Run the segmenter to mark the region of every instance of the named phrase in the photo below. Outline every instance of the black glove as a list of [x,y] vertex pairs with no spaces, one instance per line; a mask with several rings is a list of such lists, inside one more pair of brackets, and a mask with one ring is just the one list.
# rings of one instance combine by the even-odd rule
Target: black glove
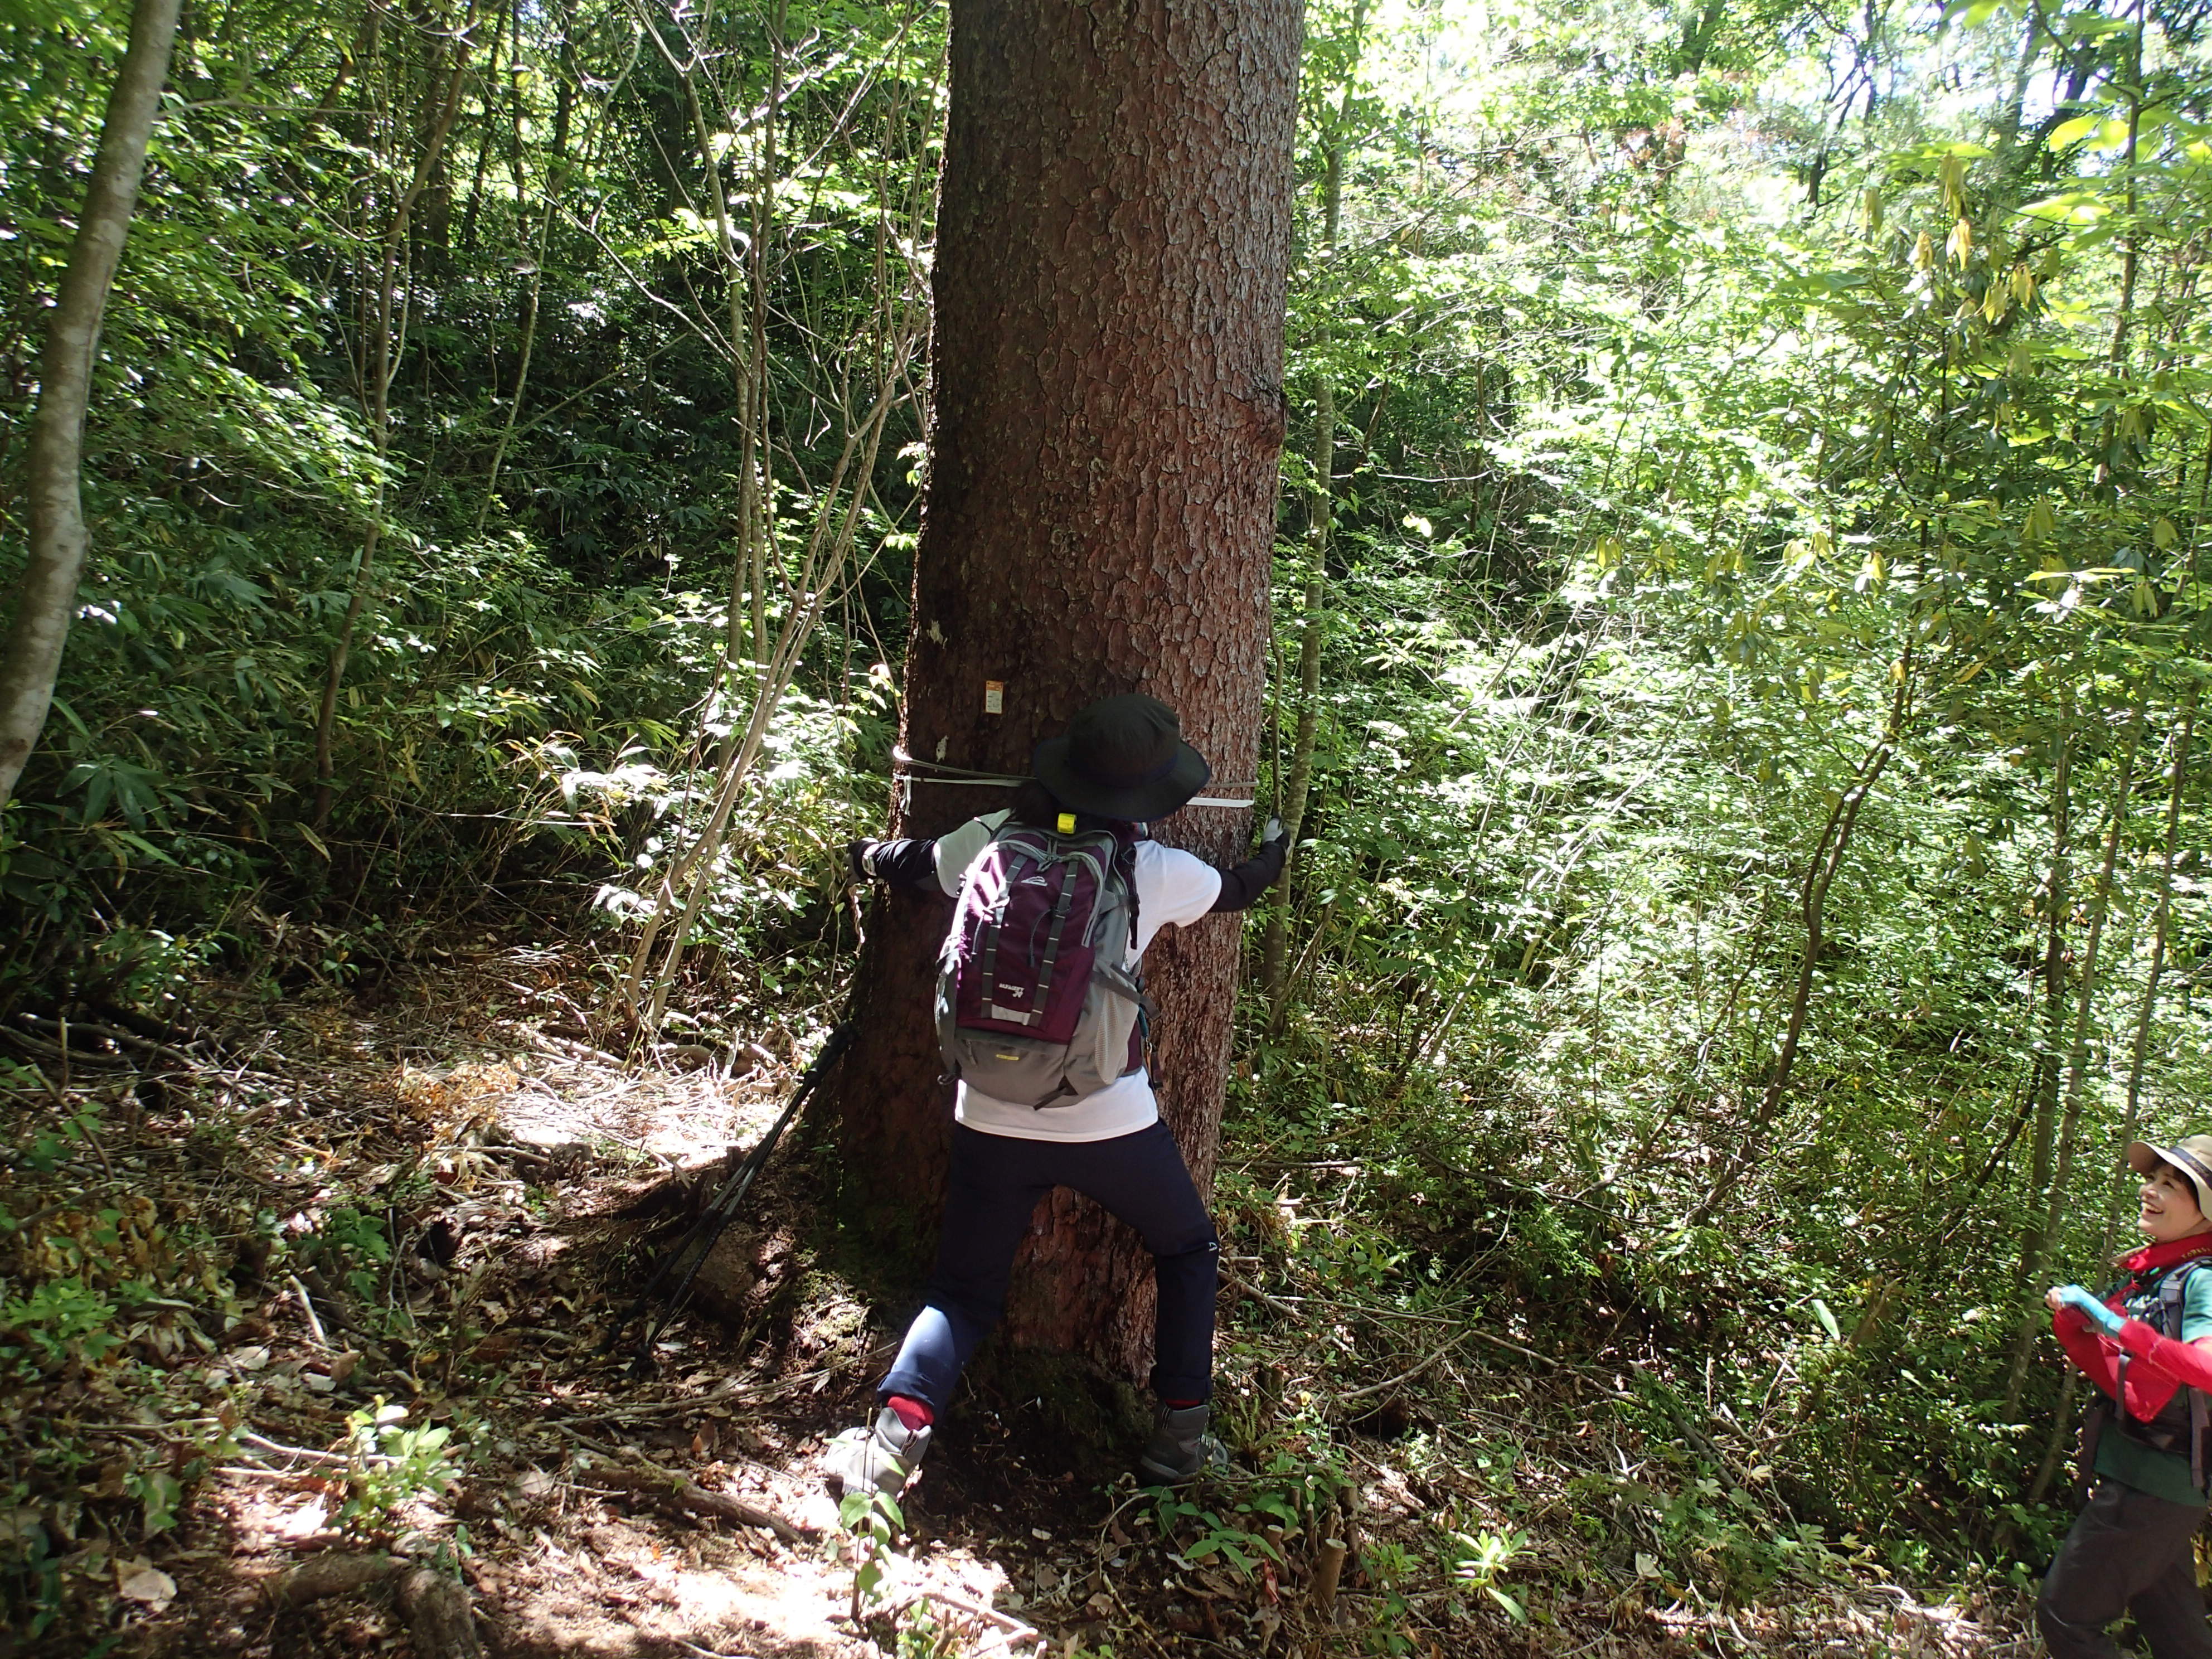
[[857,838],[848,842],[847,850],[848,869],[854,879],[862,881],[875,879],[876,873],[872,866],[873,857],[879,842],[872,838]]

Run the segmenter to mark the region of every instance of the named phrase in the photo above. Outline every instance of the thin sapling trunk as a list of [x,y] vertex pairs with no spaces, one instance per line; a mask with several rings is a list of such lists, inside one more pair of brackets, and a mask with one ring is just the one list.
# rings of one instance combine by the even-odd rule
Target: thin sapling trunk
[[90,544],[82,500],[82,454],[92,373],[103,316],[130,225],[177,28],[180,0],[137,0],[127,47],[110,99],[78,228],[48,322],[40,369],[40,393],[26,465],[29,511],[28,556],[19,585],[15,614],[0,658],[0,807],[5,807],[46,720]]

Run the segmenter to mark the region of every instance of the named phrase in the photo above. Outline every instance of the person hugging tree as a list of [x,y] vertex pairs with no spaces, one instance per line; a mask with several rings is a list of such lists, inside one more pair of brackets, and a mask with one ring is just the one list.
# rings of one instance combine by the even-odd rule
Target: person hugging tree
[[1152,1006],[1140,980],[1143,953],[1159,930],[1251,907],[1282,872],[1287,848],[1282,827],[1271,820],[1255,855],[1226,870],[1150,839],[1146,827],[1182,807],[1209,781],[1210,765],[1182,738],[1175,711],[1146,695],[1102,698],[1077,713],[1066,734],[1041,742],[1010,810],[972,819],[939,838],[854,842],[849,854],[855,876],[958,900],[940,961],[937,1018],[948,1073],[957,1079],[948,1187],[936,1267],[895,1364],[878,1385],[875,1421],[836,1437],[826,1449],[823,1474],[832,1493],[902,1492],[969,1359],[1002,1313],[1014,1254],[1037,1204],[1056,1186],[1080,1191],[1137,1231],[1155,1259],[1158,1294],[1153,1389],[1160,1405],[1156,1432],[1138,1461],[1147,1481],[1187,1483],[1226,1459],[1207,1430],[1217,1278],[1217,1235],[1158,1106],[1144,1062]]
[[2127,1160],[2142,1179],[2137,1227],[2148,1243],[2120,1260],[2129,1276],[2101,1299],[2075,1284],[2053,1287],[2047,1294],[2055,1334],[2071,1360],[2102,1392],[2084,1425],[2081,1480],[2094,1487],[2046,1575],[2038,1601],[2038,1624],[2054,1659],[2117,1659],[2119,1651],[2106,1629],[2124,1613],[2131,1613],[2154,1659],[2212,1659],[2212,1638],[2196,1576],[2193,1542],[2206,1514],[2207,1390],[2212,1390],[2212,1273],[2203,1271],[2212,1256],[2212,1135],[2196,1134],[2163,1149],[2132,1142]]

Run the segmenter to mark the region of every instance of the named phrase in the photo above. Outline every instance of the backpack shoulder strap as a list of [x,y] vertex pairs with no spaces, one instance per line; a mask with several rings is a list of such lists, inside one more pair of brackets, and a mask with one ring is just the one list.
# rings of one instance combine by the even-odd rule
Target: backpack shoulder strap
[[2161,1278],[2159,1287],[2161,1312],[2165,1317],[2162,1333],[2178,1340],[2181,1339],[2182,1321],[2189,1282],[2195,1273],[2207,1265],[2206,1258],[2196,1257],[2178,1265]]
[[[2211,1264],[2201,1255],[2181,1264],[2165,1276],[2160,1283],[2161,1333],[2174,1340],[2184,1340],[2184,1321],[2188,1283],[2198,1271]],[[2203,1390],[2185,1387],[2182,1391],[2189,1399],[2191,1459],[2192,1483],[2201,1492],[2205,1490],[2208,1428],[2212,1426],[2212,1414]]]
[[1129,946],[1133,952],[1139,940],[1140,897],[1136,876],[1136,838],[1133,836],[1117,839],[1113,866],[1127,895],[1129,919]]

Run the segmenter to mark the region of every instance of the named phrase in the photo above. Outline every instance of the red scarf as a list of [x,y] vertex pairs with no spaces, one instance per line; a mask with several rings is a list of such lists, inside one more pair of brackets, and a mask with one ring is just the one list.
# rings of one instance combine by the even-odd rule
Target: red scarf
[[2119,1264],[2133,1276],[2164,1269],[2198,1256],[2212,1255],[2212,1234],[2196,1234],[2180,1239],[2151,1243],[2119,1259]]

